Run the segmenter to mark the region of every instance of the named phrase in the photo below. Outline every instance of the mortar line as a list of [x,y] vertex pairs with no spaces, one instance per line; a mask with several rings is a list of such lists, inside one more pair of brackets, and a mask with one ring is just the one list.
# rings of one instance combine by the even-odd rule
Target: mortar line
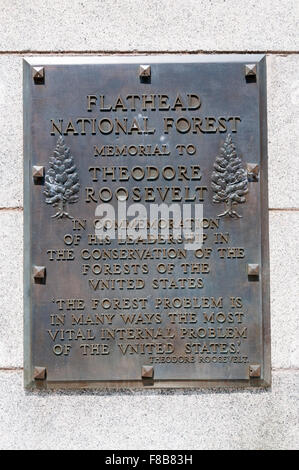
[[8,50],[0,51],[0,55],[104,55],[102,56],[111,55],[169,55],[180,54],[185,55],[206,54],[204,55],[218,54],[222,55],[227,54],[256,54],[279,55],[286,56],[299,54],[299,51],[283,50],[207,50],[171,50],[173,51],[163,50],[144,51],[136,50],[85,50],[57,50],[59,51],[46,50],[42,51],[26,49],[24,50]]
[[14,207],[0,207],[0,211],[10,211],[23,212],[23,210],[24,210],[22,206],[18,206]]
[[290,212],[295,211],[293,212],[299,211],[299,208],[270,208],[267,210],[272,211],[284,211],[282,212],[288,211],[292,211]]

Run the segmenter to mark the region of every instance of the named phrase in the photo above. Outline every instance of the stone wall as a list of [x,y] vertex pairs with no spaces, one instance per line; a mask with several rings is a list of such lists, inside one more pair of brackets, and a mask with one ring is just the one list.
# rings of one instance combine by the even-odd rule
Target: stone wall
[[[164,449],[265,449],[298,447],[298,380],[299,376],[297,296],[299,291],[298,274],[298,251],[299,207],[298,195],[299,90],[298,31],[299,5],[297,0],[266,0],[262,2],[253,0],[105,0],[73,1],[59,0],[11,0],[1,3],[0,70],[0,281],[1,302],[0,321],[0,448],[13,449],[102,449]],[[133,54],[150,52],[161,53],[263,52],[267,54],[268,98],[269,188],[271,288],[272,356],[273,381],[272,389],[267,391],[147,391],[28,393],[24,391],[22,375],[23,321],[22,290],[23,220],[22,193],[22,57],[41,54]]]

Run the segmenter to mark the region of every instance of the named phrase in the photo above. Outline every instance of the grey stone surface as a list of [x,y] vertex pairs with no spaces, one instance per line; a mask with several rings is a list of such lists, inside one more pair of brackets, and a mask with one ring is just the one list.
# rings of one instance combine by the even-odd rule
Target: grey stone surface
[[299,261],[299,244],[298,240],[299,222],[299,212],[284,212],[274,211],[270,213],[270,276],[271,296],[272,364],[275,367],[285,367],[283,368],[299,367],[299,341],[298,337],[299,325],[298,305],[299,277],[298,267]]
[[173,450],[190,449],[298,449],[298,396],[299,372],[276,371],[273,376],[273,386],[271,391],[213,392],[183,391],[171,392],[143,391],[139,392],[45,393],[24,393],[21,372],[1,372],[0,373],[0,449],[169,449]]
[[210,1],[202,0],[153,0],[149,2],[142,0],[107,0],[103,1],[91,0],[87,2],[75,0],[69,3],[58,0],[13,0],[7,3],[1,12],[2,34],[0,48],[5,51],[31,50],[36,51],[64,51],[68,50],[79,51],[143,51],[204,50],[208,51],[217,50],[231,51],[236,50],[298,50],[298,39],[296,21],[298,17],[298,2],[294,0],[267,0],[261,1],[229,0]]
[[299,153],[299,55],[292,56],[268,56],[267,61],[267,69],[268,127],[269,174],[269,206],[273,208],[283,208],[298,207]]
[[148,52],[277,51],[267,57],[268,85],[269,194],[270,208],[298,208],[298,106],[299,100],[298,55],[282,53],[298,50],[298,0],[278,0],[253,1],[233,0],[208,1],[204,0],[153,0],[149,2],[138,0],[73,1],[68,3],[63,0],[10,0],[1,11],[0,51],[12,51],[11,55],[0,54],[0,282],[1,301],[0,324],[0,449],[257,449],[295,449],[299,447],[298,408],[299,357],[298,352],[298,245],[299,211],[270,211],[271,302],[273,386],[269,391],[159,391],[28,393],[23,390],[22,371],[3,370],[22,367],[23,346],[22,265],[22,211],[1,209],[22,206],[22,57],[19,52],[119,52]]
[[[298,246],[299,212],[286,211],[282,212],[270,211],[270,255],[271,277],[271,312],[272,334],[272,365],[276,368],[282,368],[299,367],[298,344],[298,315],[297,300],[299,288],[298,259]],[[18,367],[22,365],[22,260],[22,213],[14,211],[0,211],[0,235],[2,242],[0,246],[0,279],[2,308],[0,316],[0,331],[4,331],[0,344],[0,367]]]
[[23,197],[22,193],[23,157],[23,138],[22,134],[23,130],[22,103],[22,61],[20,57],[10,56],[0,56],[0,136],[0,207],[14,207],[22,205]]
[[22,330],[23,332],[23,307],[22,300],[23,284],[22,280],[23,258],[22,236],[23,232],[22,226],[23,218],[22,212],[18,211],[6,211],[0,210],[0,289],[1,295],[0,328],[1,335],[0,344],[0,367],[17,367],[22,365],[23,359]]
[[[282,208],[299,207],[299,203],[297,195],[297,189],[299,177],[299,161],[297,157],[299,150],[299,120],[298,116],[299,96],[299,83],[298,79],[299,55],[279,56],[268,55],[267,60],[268,84],[268,120],[269,162],[269,207],[274,208]],[[0,59],[0,124],[1,128],[0,137],[0,207],[13,207],[22,205],[23,198],[22,175],[22,58],[18,56],[12,56],[2,55]]]

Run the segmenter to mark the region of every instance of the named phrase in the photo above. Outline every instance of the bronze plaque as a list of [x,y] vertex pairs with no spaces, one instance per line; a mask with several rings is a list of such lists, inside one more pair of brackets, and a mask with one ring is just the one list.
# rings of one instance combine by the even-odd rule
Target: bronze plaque
[[266,65],[264,55],[172,55],[168,56],[33,58],[24,60],[24,91],[25,319],[25,384],[27,388],[150,387],[253,387],[270,385],[269,267],[268,234],[266,99]]

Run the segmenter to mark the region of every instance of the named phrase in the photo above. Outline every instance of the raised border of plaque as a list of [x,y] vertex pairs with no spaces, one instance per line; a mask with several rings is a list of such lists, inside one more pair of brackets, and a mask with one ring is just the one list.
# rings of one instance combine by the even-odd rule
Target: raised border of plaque
[[[271,387],[270,332],[269,243],[268,200],[266,89],[266,56],[257,54],[181,55],[171,55],[103,56],[33,57],[24,59],[23,77],[24,121],[24,381],[26,389],[67,389],[112,388],[122,389],[131,388],[225,388],[229,389],[242,388]],[[173,76],[169,76],[169,87],[175,89],[175,69],[206,66],[213,64],[216,68],[224,64],[237,66],[238,71],[244,73],[244,83],[258,88],[257,107],[258,123],[255,137],[258,142],[259,166],[244,156],[249,181],[255,181],[259,186],[259,195],[257,223],[260,223],[260,237],[256,242],[260,250],[260,265],[252,260],[246,260],[248,282],[257,280],[261,288],[259,320],[260,324],[257,330],[260,337],[261,348],[259,361],[244,363],[244,376],[240,379],[231,378],[231,369],[226,367],[226,376],[221,378],[210,378],[206,375],[202,378],[200,373],[186,379],[181,372],[174,378],[163,379],[163,374],[154,374],[155,364],[141,363],[139,379],[128,379],[117,380],[107,379],[106,374],[90,379],[84,376],[81,368],[77,378],[75,369],[70,375],[76,378],[63,380],[63,374],[59,373],[59,380],[47,375],[47,365],[34,359],[34,348],[37,342],[41,351],[43,347],[43,337],[37,333],[36,325],[39,321],[38,312],[34,307],[33,294],[36,285],[41,286],[48,281],[48,268],[44,265],[39,265],[33,254],[33,245],[35,250],[39,245],[38,234],[33,232],[34,218],[42,219],[41,213],[47,210],[51,220],[59,221],[73,216],[68,212],[67,205],[54,203],[58,208],[54,212],[45,204],[39,208],[35,205],[33,210],[34,193],[32,189],[44,184],[47,168],[49,149],[40,148],[40,155],[37,155],[36,136],[40,131],[43,135],[47,131],[41,127],[39,113],[45,113],[44,102],[49,106],[49,99],[45,85],[49,79],[49,69],[60,87],[59,71],[72,69],[75,75],[80,68],[90,70],[90,74],[96,74],[100,67],[105,66],[109,73],[109,68],[113,67],[114,71],[112,79],[119,83],[119,77],[115,79],[115,70],[119,66],[124,71],[135,69],[136,75],[136,88],[141,84],[145,85],[146,93],[150,93],[153,76],[158,70],[163,76],[163,67],[168,66],[173,72]],[[232,218],[238,225],[238,208],[221,204],[218,208],[226,220]],[[77,161],[76,149],[67,136],[52,142],[62,151],[68,152],[68,145]],[[221,145],[234,145],[235,135],[219,134],[219,153]],[[75,187],[78,180],[77,171],[72,160],[68,169]],[[76,90],[65,97],[65,113],[72,97],[76,97]],[[59,357],[56,362],[57,370],[67,366],[67,359],[63,359],[59,364]],[[91,95],[104,91],[105,86],[94,89],[92,80]],[[232,101],[237,102],[239,90],[231,89]],[[221,197],[217,193],[217,174],[215,174],[214,196],[221,201]],[[200,92],[201,84],[194,79],[194,87],[191,92],[196,91]],[[74,190],[70,202],[77,202],[76,190]],[[212,172],[215,155],[214,151],[211,163]],[[224,75],[222,80],[226,82],[231,78]],[[60,117],[55,115],[55,102],[53,106],[53,117]],[[40,93],[39,99],[35,93]],[[114,95],[118,95],[117,88]],[[36,112],[36,105],[40,108]],[[48,199],[52,201],[48,192]],[[134,83],[131,88],[134,92]]]

